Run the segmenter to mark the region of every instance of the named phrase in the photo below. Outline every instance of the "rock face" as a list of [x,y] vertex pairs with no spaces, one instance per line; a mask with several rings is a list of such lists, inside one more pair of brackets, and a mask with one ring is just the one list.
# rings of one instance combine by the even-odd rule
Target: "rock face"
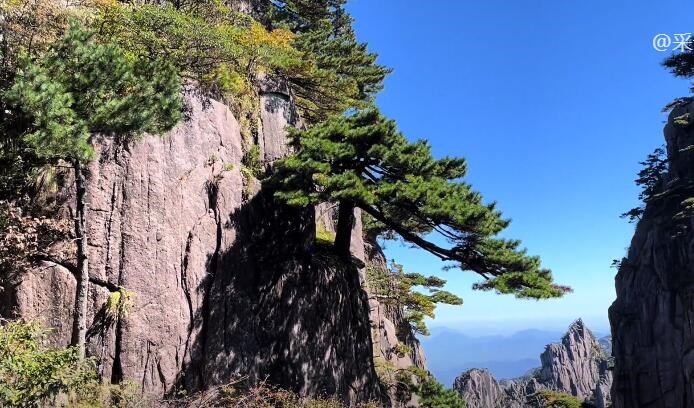
[[665,127],[669,170],[663,192],[654,197],[648,202],[642,218],[638,224],[627,256],[621,263],[616,279],[617,298],[609,310],[613,336],[613,354],[615,358],[613,396],[615,408],[662,407],[694,407],[694,304],[692,300],[694,293],[694,222],[691,199],[694,195],[694,159],[692,147],[694,143],[694,128],[690,125],[694,112],[694,102],[674,108]]
[[533,407],[528,401],[528,397],[540,390],[547,389],[569,394],[602,408],[606,407],[609,402],[609,389],[612,381],[611,374],[608,370],[608,360],[606,352],[580,319],[572,324],[560,343],[548,345],[541,356],[542,366],[528,376],[498,383],[487,370],[472,369],[466,372],[455,380],[454,387],[467,402],[469,408],[485,408],[508,407],[512,408]]
[[[353,230],[351,253],[364,264],[360,271],[360,280],[368,295],[369,315],[371,326],[371,337],[373,345],[373,358],[378,376],[388,396],[391,405],[395,407],[417,406],[416,398],[412,399],[412,395],[397,393],[396,373],[400,370],[416,367],[426,371],[426,360],[423,348],[413,332],[409,324],[404,318],[402,309],[379,301],[377,297],[370,293],[366,270],[373,268],[387,270],[388,266],[385,256],[381,248],[374,242],[364,238],[362,231],[358,208],[355,213],[356,224]],[[316,222],[320,224],[320,228],[335,233],[336,207],[329,205],[319,205],[316,209]]]
[[[377,372],[386,388],[391,401],[396,406],[411,406],[416,403],[416,399],[411,400],[409,395],[399,395],[396,391],[394,374],[399,370],[405,370],[413,366],[426,371],[426,361],[423,348],[413,333],[409,323],[404,317],[402,309],[396,306],[382,303],[374,296],[369,293],[369,302],[371,327],[374,350],[374,358]],[[365,249],[366,268],[376,268],[387,269],[386,259],[380,247],[376,243],[365,242]]]
[[460,395],[466,402],[468,407],[472,408],[477,407],[499,407],[505,401],[506,397],[505,392],[488,370],[484,369],[470,369],[454,380],[453,388],[459,391]]
[[572,324],[560,343],[548,345],[541,355],[542,366],[537,377],[539,383],[550,389],[570,394],[584,400],[593,398],[596,387],[603,381],[609,381],[609,373],[607,369],[607,355],[591,332],[587,328],[581,319]]
[[[111,380],[134,379],[146,392],[163,395],[179,388],[196,390],[224,383],[243,375],[251,381],[265,381],[308,395],[336,395],[349,402],[381,399],[383,394],[374,368],[369,303],[356,266],[336,263],[331,256],[313,248],[315,237],[314,210],[286,208],[260,193],[257,181],[244,176],[242,160],[244,148],[238,123],[227,107],[215,101],[203,101],[188,95],[188,119],[169,134],[125,144],[110,138],[96,138],[97,159],[91,163],[87,192],[90,271],[91,275],[89,353],[99,359],[101,375]],[[75,291],[72,260],[56,259],[24,274],[12,293],[4,292],[0,312],[4,316],[18,315],[28,319],[41,318],[54,330],[53,343],[63,345],[69,344]],[[267,164],[287,153],[283,127],[296,120],[290,96],[279,87],[266,86],[261,93],[262,127],[258,142]],[[129,313],[114,324],[105,322],[103,308],[111,292],[121,286],[134,293],[134,304]],[[354,236],[362,236],[358,225]]]

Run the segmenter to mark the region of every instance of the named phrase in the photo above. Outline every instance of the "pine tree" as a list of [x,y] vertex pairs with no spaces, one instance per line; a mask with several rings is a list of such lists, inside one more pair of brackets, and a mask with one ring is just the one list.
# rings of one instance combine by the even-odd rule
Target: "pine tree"
[[309,75],[287,75],[304,118],[311,124],[326,120],[330,115],[342,113],[350,109],[367,107],[372,101],[374,95],[382,89],[384,79],[392,70],[376,63],[378,55],[368,51],[368,44],[358,42],[352,24],[352,19],[345,9],[345,0],[290,0],[278,3],[272,18],[275,23],[286,27],[298,34],[294,46],[300,51],[306,54],[308,59],[315,63],[316,69]]
[[160,133],[172,128],[180,120],[182,109],[181,82],[178,74],[165,63],[134,58],[115,45],[98,43],[93,33],[82,29],[76,21],[71,21],[69,31],[43,56],[25,61],[6,97],[34,120],[30,130],[24,137],[25,142],[41,157],[64,160],[72,164],[75,175],[76,198],[75,231],[78,247],[77,255],[78,285],[76,299],[73,341],[82,359],[85,354],[88,286],[89,282],[86,187],[87,171],[86,164],[95,157],[90,138],[92,134],[115,135],[125,138],[132,137],[143,132]]
[[432,376],[428,376],[419,387],[417,394],[419,398],[419,403],[422,408],[466,408],[467,404],[461,398],[457,391],[451,389],[447,389],[434,378]]
[[694,40],[690,40],[687,45],[684,52],[674,54],[663,61],[663,66],[667,68],[677,77],[690,78],[694,77]]
[[642,167],[635,182],[642,190],[639,194],[639,199],[643,204],[626,212],[621,215],[622,218],[628,218],[631,223],[641,218],[645,210],[645,206],[648,202],[652,198],[663,190],[663,186],[669,167],[665,149],[664,147],[659,147],[647,156],[646,160],[641,162]]
[[[334,202],[339,204],[335,249],[337,255],[350,259],[350,244],[355,208],[359,208],[379,224],[381,231],[388,231],[446,261],[455,262],[462,270],[475,271],[487,280],[474,286],[478,289],[491,290],[524,298],[544,298],[559,297],[571,289],[553,284],[550,270],[540,268],[540,258],[528,256],[519,241],[497,238],[498,234],[509,225],[493,203],[484,205],[481,195],[460,179],[466,175],[466,162],[459,158],[433,159],[429,144],[424,141],[410,142],[397,130],[394,122],[386,119],[372,108],[349,116],[337,116],[306,131],[291,130],[289,136],[296,154],[277,163],[275,174],[270,178],[268,186],[277,189],[275,196],[291,205],[305,206],[322,202]],[[445,238],[447,245],[443,245],[430,238],[430,232]]]
[[[434,276],[427,276],[417,273],[406,273],[402,265],[392,262],[389,268],[367,268],[367,277],[370,293],[382,304],[395,306],[402,309],[404,313],[404,318],[414,332],[424,335],[430,335],[425,322],[425,317],[433,318],[437,304],[462,305],[464,301],[459,297],[442,289],[447,281]],[[414,288],[427,290],[428,294],[423,293]]]

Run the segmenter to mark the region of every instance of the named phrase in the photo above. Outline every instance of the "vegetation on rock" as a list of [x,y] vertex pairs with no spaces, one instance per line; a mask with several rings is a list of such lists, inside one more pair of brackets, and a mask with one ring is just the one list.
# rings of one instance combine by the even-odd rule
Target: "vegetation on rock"
[[[268,2],[259,21],[217,1],[122,2],[113,0],[95,0],[64,8],[49,0],[15,0],[0,4],[0,201],[1,237],[0,272],[29,266],[20,263],[46,260],[51,237],[68,234],[65,227],[21,211],[15,203],[25,207],[60,169],[70,169],[76,193],[74,237],[77,244],[76,265],[78,289],[75,311],[74,349],[52,350],[41,345],[45,334],[36,326],[10,322],[2,327],[0,338],[16,341],[0,360],[0,385],[8,404],[32,406],[64,394],[71,399],[76,387],[93,394],[83,397],[100,402],[105,391],[90,368],[91,360],[84,359],[89,275],[86,183],[89,176],[86,165],[95,158],[94,137],[113,137],[120,143],[134,142],[141,133],[159,134],[171,130],[183,115],[183,85],[231,105],[241,124],[245,138],[243,165],[244,200],[248,200],[266,170],[257,141],[260,83],[277,78],[288,85],[291,97],[308,129],[289,132],[296,154],[277,163],[271,181],[278,197],[290,204],[303,206],[332,201],[340,205],[336,235],[318,227],[317,241],[334,246],[341,257],[348,258],[355,207],[363,209],[370,236],[403,239],[486,279],[474,287],[529,298],[560,297],[570,289],[553,283],[550,271],[541,268],[539,258],[526,255],[519,242],[496,237],[509,223],[492,204],[488,204],[462,179],[467,171],[465,161],[457,158],[434,159],[427,141],[409,142],[393,124],[370,107],[390,69],[377,64],[377,55],[358,42],[343,0],[292,0]],[[414,332],[427,333],[424,317],[433,317],[436,304],[461,304],[461,298],[443,290],[444,280],[405,272],[395,264],[392,269],[369,276],[380,299],[402,308]],[[239,390],[233,386],[223,387],[208,406],[287,407],[338,407],[340,403],[330,400],[308,400],[262,385]],[[424,407],[461,407],[465,405],[453,391],[448,391],[426,374],[410,385]],[[111,321],[125,316],[132,305],[132,294],[122,288],[113,291],[103,310]],[[124,387],[117,396],[111,402],[129,400]],[[44,366],[28,364],[29,358]],[[429,294],[415,291],[422,286]],[[397,353],[410,352],[402,346]]]
[[[459,297],[442,289],[446,282],[440,278],[432,276],[426,276],[416,273],[405,273],[403,266],[393,262],[388,269],[372,267],[367,268],[367,278],[370,292],[381,304],[392,305],[404,310],[404,316],[413,331],[428,336],[429,331],[425,323],[425,317],[435,318],[434,310],[438,304],[461,305],[464,301]],[[424,288],[429,294],[420,293],[414,288]]]
[[36,156],[53,161],[63,160],[71,164],[74,171],[76,194],[75,217],[75,235],[77,242],[78,293],[75,308],[75,327],[73,341],[81,358],[85,356],[87,324],[87,300],[89,283],[86,184],[87,163],[95,157],[91,139],[95,134],[114,135],[120,138],[132,137],[144,132],[160,133],[170,129],[180,120],[182,113],[181,83],[177,72],[168,64],[160,60],[135,59],[115,44],[100,44],[95,39],[95,33],[82,28],[77,20],[71,20],[69,31],[46,52],[34,57],[28,57],[21,63],[12,86],[4,95],[31,121],[21,138]]
[[300,73],[290,76],[289,81],[303,117],[308,123],[313,124],[323,121],[336,114],[340,114],[350,109],[368,107],[372,101],[375,94],[382,89],[384,79],[392,70],[376,63],[378,55],[368,51],[367,44],[358,42],[352,25],[352,19],[344,8],[346,0],[320,0],[316,1],[296,0],[275,2],[275,7],[271,11],[272,24],[285,27],[297,34],[295,47],[310,60],[314,61],[314,69],[307,73]]
[[[460,179],[466,175],[466,162],[459,158],[433,159],[429,144],[422,140],[411,143],[398,131],[394,122],[386,119],[373,108],[347,116],[338,116],[305,130],[292,129],[289,133],[291,143],[297,153],[277,163],[275,172],[268,185],[276,189],[275,196],[291,205],[304,206],[328,202],[340,203],[335,248],[338,255],[348,259],[355,208],[359,208],[377,222],[381,231],[392,233],[446,261],[454,261],[462,270],[475,271],[487,280],[475,285],[475,289],[490,290],[523,298],[558,298],[571,289],[554,284],[550,270],[541,268],[539,258],[527,255],[520,247],[520,241],[497,238],[498,234],[510,224],[492,204],[483,203],[481,195]],[[431,232],[443,237],[449,245],[442,245],[430,237]]]
[[542,408],[580,408],[583,406],[581,401],[577,398],[571,395],[559,392],[548,390],[544,390],[536,393],[529,397],[528,398],[529,402],[533,407]]
[[0,329],[0,405],[11,407],[28,407],[49,406],[60,393],[76,398],[81,398],[92,387],[99,382],[95,363],[91,360],[81,360],[77,348],[51,349],[44,345],[48,333],[37,322],[29,323],[18,321],[1,322]]
[[[670,70],[672,74],[677,77],[690,78],[694,78],[694,40],[690,39],[683,48],[684,52],[676,53],[669,57],[663,61],[663,66]],[[692,89],[694,92],[694,87]]]
[[668,161],[664,147],[659,147],[647,156],[646,160],[640,163],[642,167],[635,182],[642,190],[639,194],[639,199],[643,205],[634,208],[622,214],[622,218],[628,218],[631,223],[640,219],[645,209],[645,204],[663,190],[663,185],[668,169]]

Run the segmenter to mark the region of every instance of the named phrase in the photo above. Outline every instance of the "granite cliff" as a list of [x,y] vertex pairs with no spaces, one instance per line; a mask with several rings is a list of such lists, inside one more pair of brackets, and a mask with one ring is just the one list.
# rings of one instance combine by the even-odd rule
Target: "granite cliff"
[[487,370],[473,369],[464,373],[455,380],[454,387],[466,401],[469,408],[487,408],[506,407],[515,408],[534,407],[531,396],[539,390],[552,390],[572,395],[597,407],[604,408],[609,402],[609,391],[612,380],[611,374],[608,370],[608,355],[580,318],[572,324],[559,343],[547,345],[541,356],[542,366],[521,378],[499,382]]
[[[232,112],[224,104],[188,93],[186,97],[187,119],[169,134],[159,137],[149,136],[127,145],[110,138],[95,138],[98,159],[91,163],[87,189],[91,277],[88,352],[98,358],[101,375],[115,382],[125,379],[137,381],[146,393],[165,396],[179,389],[201,390],[242,377],[252,382],[264,381],[307,395],[334,395],[351,404],[369,400],[389,400],[377,373],[375,360],[382,359],[403,368],[413,365],[424,367],[422,351],[397,310],[384,308],[368,295],[363,270],[365,262],[380,263],[379,250],[363,242],[360,222],[354,226],[353,253],[358,260],[351,264],[338,263],[327,252],[315,247],[316,213],[313,208],[299,209],[282,206],[266,195],[243,161],[249,147]],[[59,251],[49,249],[47,260],[2,285],[8,289],[0,292],[0,316],[42,320],[53,331],[51,342],[62,347],[70,343],[75,292],[75,265]],[[258,147],[263,167],[286,154],[285,126],[299,122],[290,93],[280,84],[265,80],[260,86],[259,130],[253,144]],[[120,287],[132,293],[132,305],[126,315],[114,322],[105,318],[105,304]],[[70,217],[73,190],[61,191],[64,203],[62,217]],[[394,353],[392,348],[401,342],[409,344],[412,351],[405,355]],[[57,243],[56,248],[71,244]]]
[[680,104],[671,112],[664,131],[667,147],[668,170],[660,192],[649,199],[638,224],[627,255],[621,262],[616,279],[617,298],[609,310],[613,336],[613,354],[615,358],[614,381],[612,392],[615,408],[662,407],[694,407],[694,327],[693,323],[694,305],[691,300],[694,287],[694,217],[692,197],[694,197],[694,159],[693,153],[694,135],[691,120],[694,104],[690,101]]

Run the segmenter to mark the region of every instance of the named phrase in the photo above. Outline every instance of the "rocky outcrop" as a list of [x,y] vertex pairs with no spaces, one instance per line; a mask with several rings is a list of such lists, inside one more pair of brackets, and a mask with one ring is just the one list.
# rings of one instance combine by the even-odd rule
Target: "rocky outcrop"
[[596,339],[580,319],[571,325],[568,331],[562,338],[560,343],[548,345],[541,355],[542,366],[537,376],[538,382],[550,389],[570,394],[584,400],[593,398],[596,387],[603,381],[609,381],[610,374],[607,370],[607,355]]
[[500,407],[506,401],[506,393],[488,370],[484,369],[470,369],[454,380],[453,388],[459,392],[461,396],[466,402],[468,407]]
[[[368,291],[368,280],[366,280],[365,285],[369,294],[369,302],[374,358],[377,372],[394,406],[416,406],[416,397],[406,393],[398,392],[398,388],[396,373],[414,367],[426,371],[426,361],[424,351],[419,341],[415,336],[409,323],[405,318],[402,308],[394,305],[381,302],[378,298]],[[365,246],[365,268],[379,268],[384,271],[388,268],[385,256],[377,244],[366,241]]]
[[[91,163],[87,194],[90,206],[88,214],[89,253],[91,276],[89,354],[98,358],[102,375],[113,381],[133,379],[148,393],[163,395],[180,388],[198,390],[243,377],[251,382],[264,381],[308,395],[336,395],[349,402],[381,399],[382,393],[373,363],[369,303],[356,266],[335,262],[330,254],[314,249],[315,229],[313,209],[286,208],[259,191],[259,183],[242,170],[245,147],[237,121],[227,107],[215,101],[202,100],[192,95],[187,96],[188,112],[186,121],[164,137],[148,136],[131,144],[107,137],[94,139],[98,159]],[[74,266],[71,259],[55,259],[23,274],[11,293],[3,293],[2,315],[41,318],[54,330],[53,343],[63,345],[69,344],[75,291]],[[261,88],[261,129],[258,136],[261,156],[268,164],[287,152],[284,127],[297,119],[290,96],[280,86]],[[104,318],[103,308],[110,294],[121,286],[134,293],[134,303],[127,314],[113,323]]]
[[455,379],[453,388],[458,391],[469,408],[523,408],[532,406],[527,403],[528,397],[547,387],[540,384],[535,377],[531,376],[498,382],[487,369],[472,369],[467,371]]
[[533,407],[528,397],[541,390],[551,390],[569,394],[598,407],[606,407],[610,400],[609,391],[612,379],[608,366],[608,355],[584,323],[580,319],[572,324],[559,343],[548,345],[541,356],[542,366],[525,377],[498,383],[487,370],[472,369],[466,372],[455,380],[454,387],[467,402],[469,408],[485,408],[508,407],[512,408]]
[[[413,332],[409,323],[405,318],[401,307],[381,302],[369,289],[369,284],[366,270],[376,268],[387,272],[388,266],[384,253],[378,244],[365,238],[362,229],[360,212],[357,208],[355,215],[356,224],[353,230],[351,245],[351,251],[355,258],[359,260],[361,267],[359,271],[360,281],[368,294],[369,314],[373,347],[373,358],[379,378],[384,387],[392,406],[417,406],[416,397],[401,391],[396,378],[398,372],[415,367],[426,371],[426,360],[423,348]],[[316,207],[316,222],[320,225],[319,228],[334,234],[337,215],[335,205],[323,204]]]
[[622,260],[615,282],[617,298],[609,310],[613,336],[614,371],[615,377],[612,391],[615,408],[663,407],[694,407],[694,271],[694,199],[694,129],[691,124],[694,117],[694,102],[679,105],[671,112],[665,131],[669,169],[663,191],[650,199],[638,224],[626,258]]

